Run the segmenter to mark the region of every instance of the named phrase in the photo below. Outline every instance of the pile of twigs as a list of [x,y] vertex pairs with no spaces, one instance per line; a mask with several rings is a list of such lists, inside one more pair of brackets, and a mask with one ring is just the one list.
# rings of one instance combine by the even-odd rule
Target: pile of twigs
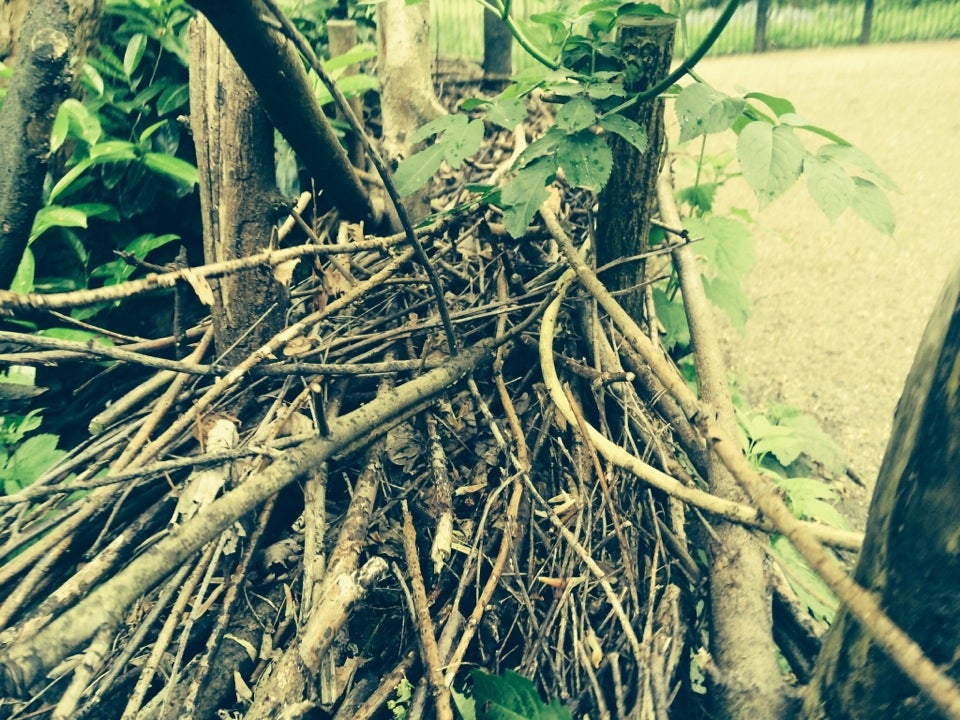
[[[584,281],[592,273],[574,244],[589,246],[588,200],[568,194],[543,207],[527,238],[515,242],[504,233],[495,207],[442,216],[419,233],[444,287],[458,347],[448,346],[428,284],[400,237],[374,238],[329,216],[310,219],[305,195],[295,214],[307,243],[269,250],[246,263],[179,270],[82,296],[2,297],[7,309],[46,309],[187,283],[202,292],[204,278],[266,264],[287,270],[298,260],[287,329],[239,365],[229,369],[208,358],[212,331],[203,323],[187,333],[191,355],[170,360],[171,339],[104,346],[5,334],[2,339],[35,347],[1,357],[7,363],[64,363],[92,357],[154,368],[154,375],[91,422],[91,437],[20,493],[0,498],[0,644],[1,715],[64,718],[207,718],[219,711],[249,717],[372,717],[392,695],[405,675],[417,684],[408,717],[451,717],[449,686],[463,687],[469,667],[521,672],[579,716],[657,718],[698,696],[689,686],[689,648],[699,646],[696,605],[700,571],[687,544],[687,509],[705,527],[702,511],[756,527],[764,523],[754,509],[698,491],[706,444],[691,424],[697,401],[659,345],[656,330],[610,323],[611,298]],[[495,169],[508,149],[492,145],[490,162],[473,167],[480,174]],[[435,209],[450,209],[464,200],[455,192],[434,200]],[[573,292],[574,266],[589,294]]]

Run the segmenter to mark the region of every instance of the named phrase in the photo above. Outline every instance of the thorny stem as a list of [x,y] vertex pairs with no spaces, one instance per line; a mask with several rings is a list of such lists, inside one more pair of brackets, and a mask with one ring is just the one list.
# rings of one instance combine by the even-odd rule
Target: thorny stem
[[320,78],[336,102],[378,173],[396,211],[407,240],[413,249],[417,262],[423,267],[433,291],[451,356],[459,355],[460,348],[444,298],[444,290],[439,278],[415,232],[409,217],[404,208],[391,174],[382,158],[375,148],[346,99],[309,44],[277,4],[275,0],[262,0],[280,24],[283,33],[293,44]]

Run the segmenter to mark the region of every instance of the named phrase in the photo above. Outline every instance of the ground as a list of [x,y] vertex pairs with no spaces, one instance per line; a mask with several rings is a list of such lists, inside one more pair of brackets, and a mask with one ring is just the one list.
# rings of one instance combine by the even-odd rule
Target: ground
[[[723,90],[761,91],[788,97],[810,122],[833,130],[871,155],[897,183],[901,191],[890,196],[897,215],[897,229],[891,239],[848,212],[832,225],[818,210],[802,186],[760,211],[743,183],[734,183],[722,200],[726,206],[748,207],[757,219],[757,264],[747,288],[755,307],[742,336],[733,335],[726,348],[732,370],[753,402],[784,402],[815,414],[849,454],[852,469],[872,489],[890,430],[893,412],[928,317],[950,269],[960,260],[960,207],[957,203],[955,171],[960,165],[960,111],[955,81],[960,74],[960,41],[795,51],[712,59],[700,66],[705,79]],[[855,516],[863,513],[868,493],[854,492]]]

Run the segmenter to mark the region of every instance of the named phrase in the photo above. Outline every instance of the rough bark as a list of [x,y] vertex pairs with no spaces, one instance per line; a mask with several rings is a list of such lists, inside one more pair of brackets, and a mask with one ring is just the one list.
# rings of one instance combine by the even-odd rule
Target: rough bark
[[19,43],[19,36],[27,11],[31,4],[28,0],[4,0],[0,5],[0,59],[10,67],[15,60]]
[[[878,597],[891,618],[918,643],[930,659],[956,681],[960,682],[960,548],[957,518],[960,506],[960,274],[957,266],[930,320],[898,404],[893,428],[871,502],[864,544],[855,572],[855,579]],[[807,718],[839,720],[858,718],[922,719],[942,717],[876,645],[845,609],[841,609],[825,640],[803,707]]]
[[490,91],[500,92],[509,84],[512,73],[512,58],[513,36],[501,17],[488,9],[484,11],[483,35],[484,39],[483,70],[483,88]]
[[383,122],[383,146],[388,158],[403,157],[410,153],[407,137],[428,121],[445,114],[445,110],[438,101],[433,84],[433,62],[429,40],[429,25],[430,9],[428,0],[407,6],[406,0],[387,0],[378,6],[377,18],[379,49],[378,71],[381,91],[381,110]]
[[[276,201],[273,131],[256,93],[232,55],[208,21],[199,16],[191,28],[190,91],[191,121],[199,171],[204,254],[206,263],[216,263],[246,257],[262,250],[268,245],[272,229],[270,207]],[[229,363],[242,360],[282,328],[286,306],[284,289],[268,269],[257,268],[246,272],[229,275],[211,281],[214,298],[212,313],[217,352]]]
[[285,138],[309,170],[324,197],[330,200],[346,219],[358,221],[375,219],[369,198],[317,101],[300,57],[289,41],[263,20],[272,16],[261,0],[241,0],[225,3],[214,0],[190,0],[191,4],[206,16],[230,50],[256,90],[273,125]]
[[0,288],[9,288],[27,245],[35,214],[40,206],[49,150],[50,134],[57,110],[69,91],[68,67],[71,35],[73,31],[69,18],[69,8],[66,0],[42,0],[35,4],[28,14],[22,28],[19,41],[21,57],[0,111],[0,200]]
[[[647,246],[651,219],[656,203],[656,186],[664,137],[663,120],[663,100],[656,99],[649,102],[637,104],[624,113],[646,130],[648,141],[647,151],[642,153],[618,136],[611,137],[610,142],[614,155],[614,164],[610,179],[601,194],[597,226],[597,262],[600,267],[613,262],[618,263],[600,275],[607,288],[617,293],[619,302],[636,321],[643,320],[643,261],[627,259],[637,255]],[[619,42],[622,54],[627,63],[626,86],[628,93],[635,94],[650,88],[667,75],[672,57],[676,19],[671,17],[624,16],[619,34]]]

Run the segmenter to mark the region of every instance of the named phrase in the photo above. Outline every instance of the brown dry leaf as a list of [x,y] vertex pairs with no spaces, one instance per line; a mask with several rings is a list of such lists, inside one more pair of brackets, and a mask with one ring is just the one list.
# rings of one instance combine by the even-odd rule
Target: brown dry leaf
[[292,280],[293,274],[300,260],[294,259],[289,261],[281,263],[275,266],[273,270],[273,275],[276,281],[285,287],[289,287]]
[[299,357],[305,355],[313,349],[313,342],[305,336],[300,336],[293,339],[285,345],[282,352],[285,357]]
[[323,279],[325,287],[330,295],[342,295],[351,289],[352,285],[349,279],[345,277],[337,268],[330,264],[324,270]]
[[181,271],[181,276],[190,284],[201,303],[207,306],[212,306],[214,303],[214,296],[212,288],[204,276],[200,275],[192,268],[186,268]]
[[245,704],[251,703],[253,699],[253,693],[251,688],[247,684],[238,670],[234,670],[234,675],[235,687],[238,701]]

